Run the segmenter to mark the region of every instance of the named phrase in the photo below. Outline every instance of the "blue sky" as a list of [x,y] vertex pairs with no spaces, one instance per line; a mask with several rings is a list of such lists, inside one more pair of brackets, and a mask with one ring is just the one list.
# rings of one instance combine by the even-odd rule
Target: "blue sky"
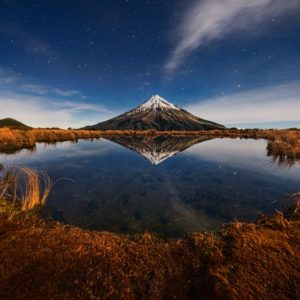
[[230,126],[245,127],[289,127],[300,126],[300,0],[233,0],[147,1],[137,0],[119,1],[97,0],[77,1],[73,0],[57,1],[26,1],[0,0],[0,118],[13,117],[33,126],[79,127],[108,119],[141,103],[153,94],[157,94],[201,117]]

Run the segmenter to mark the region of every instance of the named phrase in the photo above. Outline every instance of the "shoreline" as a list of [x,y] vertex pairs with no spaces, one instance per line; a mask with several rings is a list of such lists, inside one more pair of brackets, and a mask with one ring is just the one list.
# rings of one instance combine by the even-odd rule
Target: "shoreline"
[[254,223],[235,222],[221,226],[217,233],[197,232],[182,238],[162,239],[151,233],[139,234],[131,236],[105,232],[91,231],[49,220],[43,220],[35,213],[21,212],[10,216],[0,212],[0,298],[5,299],[150,299],[170,299],[174,296],[178,299],[242,299],[258,298],[295,299],[300,296],[300,212],[300,200],[282,214],[278,212],[272,216],[264,216]]
[[34,149],[37,143],[53,143],[67,141],[77,141],[81,139],[100,139],[101,137],[118,135],[151,137],[162,136],[207,136],[213,138],[228,138],[263,139],[268,141],[267,149],[268,155],[273,155],[278,157],[283,156],[289,159],[300,159],[300,130],[296,129],[284,129],[280,130],[270,129],[266,130],[250,129],[239,130],[239,129],[208,130],[198,131],[165,131],[145,130],[141,131],[127,130],[110,130],[102,131],[80,130],[45,129],[30,129],[26,130],[5,128],[0,128],[0,153],[10,154],[23,149]]
[[45,203],[53,182],[46,174],[25,167],[6,170],[0,179],[0,299],[102,299],[275,299],[298,299],[300,294],[300,194],[295,194],[291,205],[285,211],[263,216],[253,223],[234,222],[220,226],[216,232],[195,232],[180,238],[162,238],[150,232],[127,235],[101,231],[92,231],[42,218],[40,209]]

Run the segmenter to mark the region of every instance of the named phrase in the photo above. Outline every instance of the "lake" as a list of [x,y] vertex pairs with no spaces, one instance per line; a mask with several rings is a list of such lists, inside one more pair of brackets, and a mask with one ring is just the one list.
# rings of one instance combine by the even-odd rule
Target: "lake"
[[147,231],[155,232],[164,237],[174,237],[201,230],[214,230],[221,224],[236,220],[245,221],[255,221],[261,214],[271,213],[287,204],[287,195],[299,191],[300,183],[300,167],[299,162],[289,166],[276,163],[266,155],[266,141],[246,139],[210,139],[206,137],[138,137],[115,136],[110,138],[91,141],[82,139],[76,143],[66,142],[53,145],[37,144],[35,151],[23,150],[15,154],[0,154],[0,163],[7,167],[16,165],[27,166],[46,172],[55,183],[43,211],[43,215],[65,223],[95,230],[102,230],[120,233],[141,233]]

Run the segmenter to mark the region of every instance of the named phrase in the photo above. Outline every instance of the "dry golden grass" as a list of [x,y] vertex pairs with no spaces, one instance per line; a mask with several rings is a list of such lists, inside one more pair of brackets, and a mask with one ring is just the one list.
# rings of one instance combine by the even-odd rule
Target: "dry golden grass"
[[[1,177],[0,186],[0,299],[151,299],[300,299],[300,205],[299,194],[294,195],[295,204],[284,213],[277,213],[272,217],[264,216],[255,223],[241,223],[237,222],[224,226],[214,235],[203,232],[195,233],[184,238],[163,240],[150,233],[133,236],[120,235],[106,232],[94,232],[40,219],[37,214],[28,214],[27,210],[44,203],[51,185],[50,180],[46,178],[42,194],[39,174],[35,171],[25,168],[11,170]],[[23,175],[25,187],[25,198],[19,196],[20,179]],[[22,204],[16,206],[21,198]],[[14,201],[16,209],[12,210]]]
[[22,210],[30,210],[38,206],[44,205],[51,189],[52,185],[52,181],[47,175],[40,173],[35,170],[25,167],[27,168],[21,168],[25,176],[25,193],[21,199],[22,206]]
[[11,150],[18,150],[18,149],[34,147],[35,143],[34,137],[29,130],[15,130],[7,128],[0,128],[0,150],[4,152],[8,152]]
[[24,211],[28,211],[34,209],[35,207],[44,205],[51,189],[52,185],[52,181],[47,175],[32,169],[25,167],[10,169],[4,174],[0,177],[0,199],[4,199],[10,203],[14,206],[15,205]]
[[0,299],[152,299],[300,299],[300,231],[299,214],[293,209],[293,218],[290,214],[278,214],[272,217],[265,217],[254,224],[235,223],[222,227],[218,234],[196,233],[182,239],[162,240],[149,233],[131,237],[105,232],[93,232],[52,222],[43,221],[36,217],[20,217],[8,220],[0,214]]
[[280,165],[287,166],[293,166],[294,162],[300,159],[300,131],[291,131],[286,130],[281,132],[280,134],[276,134],[268,144],[267,149],[268,155],[272,157],[274,162]]
[[24,130],[4,128],[0,128],[0,152],[11,152],[25,148],[31,148],[35,147],[36,142],[42,142],[49,143],[67,141],[71,141],[81,139],[101,138],[100,132],[95,131],[79,130],[73,130],[51,129],[36,129]]
[[0,152],[13,152],[25,148],[34,148],[36,143],[37,142],[54,143],[64,141],[76,141],[79,139],[91,139],[114,135],[141,135],[145,136],[162,135],[166,136],[170,135],[183,136],[199,136],[204,135],[213,138],[244,138],[265,139],[269,141],[267,149],[269,155],[273,157],[274,161],[282,162],[287,164],[291,164],[291,161],[300,159],[300,130],[295,129],[285,130],[266,130],[248,129],[242,130],[234,129],[214,130],[192,131],[165,131],[145,130],[141,131],[127,130],[112,130],[100,131],[78,130],[46,129],[38,129],[20,130],[16,129],[0,128]]

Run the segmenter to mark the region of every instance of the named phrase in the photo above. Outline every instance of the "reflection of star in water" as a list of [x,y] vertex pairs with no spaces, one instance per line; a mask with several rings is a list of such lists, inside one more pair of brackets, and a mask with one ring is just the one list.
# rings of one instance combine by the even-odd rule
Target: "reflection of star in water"
[[206,136],[126,136],[116,136],[104,137],[107,139],[114,142],[119,144],[136,152],[147,159],[150,162],[155,165],[156,165],[180,152],[185,150],[193,145],[209,140],[210,138]]

